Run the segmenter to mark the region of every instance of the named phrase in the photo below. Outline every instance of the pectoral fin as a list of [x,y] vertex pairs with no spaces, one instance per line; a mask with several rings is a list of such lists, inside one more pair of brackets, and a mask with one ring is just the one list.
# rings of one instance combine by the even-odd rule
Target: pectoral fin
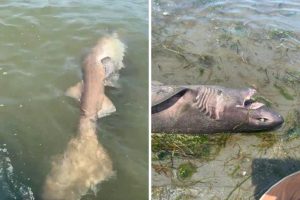
[[68,89],[65,93],[65,95],[76,99],[79,101],[80,101],[81,96],[83,89],[83,82],[81,81],[79,82],[73,86]]
[[114,105],[111,101],[107,96],[104,96],[103,102],[102,103],[100,111],[99,109],[97,113],[98,118],[101,118],[107,116],[116,111],[116,109]]

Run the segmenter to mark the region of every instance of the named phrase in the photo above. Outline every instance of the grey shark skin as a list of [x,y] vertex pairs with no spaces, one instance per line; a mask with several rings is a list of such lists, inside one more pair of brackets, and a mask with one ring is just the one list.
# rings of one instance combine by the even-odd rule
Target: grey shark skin
[[254,89],[232,89],[219,86],[206,86],[202,85],[182,86],[165,86],[164,85],[152,85],[152,132],[157,133],[186,133],[203,134],[225,132],[249,132],[269,130],[279,127],[284,121],[281,115],[269,108],[264,104],[251,99],[256,92]]

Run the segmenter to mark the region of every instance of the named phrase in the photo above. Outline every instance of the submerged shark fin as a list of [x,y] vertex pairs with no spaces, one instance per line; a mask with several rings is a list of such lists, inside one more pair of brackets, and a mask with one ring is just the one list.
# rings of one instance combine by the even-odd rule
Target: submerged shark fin
[[104,84],[106,86],[108,86],[116,88],[120,88],[120,84],[118,82],[119,76],[120,75],[116,73],[111,75],[109,75],[111,76],[105,79]]
[[107,86],[118,88],[120,88],[120,85],[118,83],[119,75],[117,71],[118,70],[118,66],[116,66],[116,65],[110,57],[106,57],[101,60],[101,61],[103,65],[105,73],[105,80],[104,85]]
[[116,111],[116,109],[114,105],[111,101],[107,96],[106,97],[105,95],[102,103],[100,111],[99,109],[97,113],[98,118],[106,117],[107,116]]
[[67,94],[65,95],[73,98],[74,98],[79,101],[80,101],[81,96],[83,88],[83,81],[81,81],[77,83],[73,86],[68,89],[65,94]]

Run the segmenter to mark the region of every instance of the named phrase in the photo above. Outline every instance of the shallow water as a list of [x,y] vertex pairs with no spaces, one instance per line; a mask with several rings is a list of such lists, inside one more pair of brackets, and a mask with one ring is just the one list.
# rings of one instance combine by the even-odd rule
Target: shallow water
[[[197,171],[188,183],[178,183],[176,175],[169,177],[153,169],[153,193],[155,199],[173,199],[177,198],[198,199],[248,199],[257,199],[265,189],[289,171],[283,170],[280,176],[272,177],[272,171],[266,179],[273,177],[268,181],[259,180],[264,184],[259,185],[256,177],[260,175],[256,170],[257,163],[268,163],[264,159],[269,161],[273,159],[283,163],[288,158],[294,160],[295,171],[300,169],[299,162],[300,155],[298,150],[300,130],[299,108],[300,104],[300,4],[297,0],[281,1],[259,1],[249,0],[245,1],[237,0],[232,1],[220,0],[205,0],[183,1],[158,0],[153,2],[152,21],[152,79],[167,84],[201,84],[220,85],[237,88],[252,87],[258,89],[258,94],[266,99],[276,111],[282,114],[286,121],[282,128],[272,132],[266,138],[272,141],[272,145],[255,135],[237,134],[231,136],[225,147],[210,161],[203,161],[192,158],[179,158],[173,163],[171,168],[176,170],[182,162],[191,161],[197,166]],[[162,161],[163,165],[170,166],[169,161]],[[159,161],[153,164],[161,165]]]
[[122,88],[118,89],[108,88],[107,93],[117,108],[117,112],[101,120],[98,124],[98,139],[110,155],[116,175],[111,179],[100,184],[96,195],[89,194],[83,199],[148,199],[148,161],[147,157],[148,133],[147,104],[148,40],[148,26],[147,1],[142,0],[130,1],[100,1],[96,0],[83,2],[75,0],[57,2],[49,0],[37,3],[33,1],[3,1],[0,5],[0,22],[1,26],[0,37],[0,122],[0,139],[1,151],[5,148],[5,154],[0,156],[0,180],[1,184],[0,197],[7,195],[11,198],[27,198],[25,189],[32,191],[31,198],[40,199],[45,179],[50,170],[52,158],[64,152],[67,144],[77,133],[77,124],[79,116],[79,103],[63,95],[64,91],[81,79],[80,65],[83,57],[89,48],[93,46],[99,37],[112,32],[117,32],[128,48],[124,60],[126,68],[121,71],[119,82]]

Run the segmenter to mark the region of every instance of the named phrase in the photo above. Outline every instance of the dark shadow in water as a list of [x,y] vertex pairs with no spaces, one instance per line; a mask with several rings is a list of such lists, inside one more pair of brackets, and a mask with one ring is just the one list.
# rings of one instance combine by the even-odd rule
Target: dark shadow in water
[[256,187],[254,193],[254,198],[257,200],[274,184],[284,177],[293,173],[300,170],[300,160],[290,159],[286,159],[282,160],[278,159],[255,159],[252,163],[252,184]]

